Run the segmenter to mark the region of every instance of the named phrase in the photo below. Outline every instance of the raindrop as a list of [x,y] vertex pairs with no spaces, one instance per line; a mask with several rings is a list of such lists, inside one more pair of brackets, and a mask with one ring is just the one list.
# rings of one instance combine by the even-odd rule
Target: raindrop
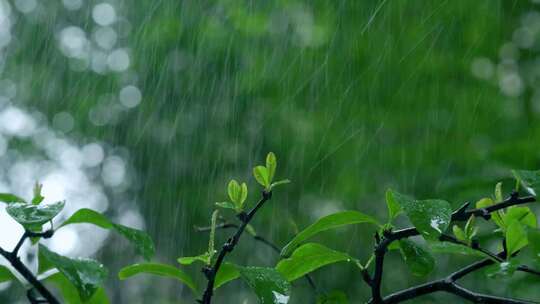
[[110,25],[116,21],[116,12],[114,8],[111,4],[105,3],[102,3],[95,5],[92,11],[92,16],[94,21],[98,24],[103,26],[107,26]]
[[107,63],[109,67],[112,71],[120,72],[124,71],[129,68],[130,63],[130,59],[128,54],[126,50],[122,49],[117,49],[110,53],[107,59]]
[[124,161],[120,157],[116,156],[111,156],[106,158],[103,165],[102,172],[102,178],[105,184],[111,187],[116,187],[121,185],[124,180],[126,172]]
[[82,148],[83,160],[83,164],[88,167],[94,167],[98,165],[103,161],[104,157],[104,152],[102,147],[97,143],[91,143],[86,145]]
[[94,33],[93,38],[97,45],[104,49],[109,50],[113,48],[117,41],[117,35],[115,31],[110,27],[99,27]]
[[127,108],[133,108],[137,106],[141,102],[142,96],[140,91],[137,87],[132,85],[129,85],[123,88],[122,88],[119,94],[120,103]]

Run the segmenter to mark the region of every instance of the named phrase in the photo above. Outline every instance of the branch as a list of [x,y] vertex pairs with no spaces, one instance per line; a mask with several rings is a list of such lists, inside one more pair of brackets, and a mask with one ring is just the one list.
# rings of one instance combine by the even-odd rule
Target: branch
[[272,192],[262,191],[262,197],[252,210],[248,213],[240,213],[238,217],[239,217],[242,223],[238,227],[236,232],[222,247],[215,262],[213,267],[209,269],[206,268],[202,270],[206,274],[208,281],[207,286],[202,299],[198,302],[205,304],[210,304],[212,299],[215,280],[216,275],[218,272],[227,254],[233,251],[246,227],[252,219],[258,210],[263,206],[266,201],[270,200],[272,196]]
[[[384,258],[389,245],[394,241],[418,235],[421,233],[414,227],[394,231],[383,231],[383,235],[382,239],[378,234],[375,235],[376,243],[374,252],[375,260],[375,267],[373,279],[370,279],[369,275],[363,274],[364,281],[366,281],[371,288],[372,292],[372,298],[370,303],[397,303],[395,302],[386,302],[388,297],[383,299],[381,295],[381,285],[383,273]],[[536,201],[535,197],[529,196],[520,198],[518,193],[514,191],[508,198],[501,202],[484,208],[479,208],[467,210],[469,203],[465,204],[452,213],[451,222],[458,221],[466,221],[472,216],[482,217],[488,221],[491,217],[491,213],[511,206],[529,203]],[[463,288],[453,284],[441,284],[439,281],[422,284],[417,291],[421,293],[424,290],[442,291],[442,290],[460,295],[465,298],[475,296],[484,297],[484,295],[478,294],[467,294]],[[449,241],[460,244],[465,244],[450,236],[441,234],[440,241]],[[480,248],[476,245],[472,248],[480,251],[494,259],[500,261],[500,257]],[[540,273],[525,266],[520,266],[518,270],[540,275]],[[504,303],[502,302],[487,302],[490,303]],[[520,304],[526,302],[516,302]],[[512,302],[503,302],[506,303],[514,303]]]
[[[54,296],[36,277],[22,262],[18,256],[18,252],[20,248],[26,239],[30,237],[42,237],[49,238],[53,235],[54,231],[52,229],[47,231],[38,233],[29,231],[25,231],[25,232],[15,247],[13,251],[9,252],[0,247],[0,254],[10,263],[12,267],[20,273],[25,279],[27,281],[43,296],[47,303],[52,304],[58,304],[60,303]],[[34,298],[28,290],[27,295],[31,303],[43,303],[43,300],[38,300]]]

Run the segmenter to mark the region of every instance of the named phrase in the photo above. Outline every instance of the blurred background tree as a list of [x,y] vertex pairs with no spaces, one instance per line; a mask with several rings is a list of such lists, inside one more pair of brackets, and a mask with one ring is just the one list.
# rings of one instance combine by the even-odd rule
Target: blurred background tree
[[[384,217],[384,190],[390,186],[420,198],[445,198],[456,206],[490,193],[495,182],[509,177],[508,168],[539,169],[540,128],[536,121],[540,106],[538,88],[540,38],[540,5],[532,1],[344,1],[301,1],[187,0],[181,1],[65,0],[60,1],[0,0],[0,92],[2,108],[14,106],[39,116],[45,125],[79,145],[97,142],[109,146],[123,161],[96,165],[110,174],[100,174],[111,211],[120,216],[131,209],[139,211],[156,243],[159,261],[173,263],[178,256],[199,254],[205,250],[207,238],[194,232],[193,225],[208,225],[214,202],[225,199],[228,179],[249,180],[252,165],[262,160],[267,151],[274,151],[280,160],[279,172],[292,181],[253,222],[259,233],[283,246],[296,231],[321,216],[340,209],[355,209]],[[164,279],[144,278],[121,282],[112,274],[107,287],[113,303],[173,303],[193,301],[186,288]],[[342,288],[355,303],[370,296],[357,270],[338,265],[314,275],[321,292]],[[330,246],[362,258],[369,257],[373,231],[361,226],[323,235]],[[468,280],[469,284],[480,290],[539,298],[539,289],[518,275],[502,287],[494,280]],[[246,239],[231,258],[244,264],[274,265],[278,256],[260,247]],[[394,254],[386,266],[392,270],[382,291],[388,292],[417,282]],[[217,293],[216,303],[255,302],[241,282],[232,282]],[[96,254],[115,271],[131,258],[123,246],[107,246]],[[295,286],[292,303],[311,298],[309,286],[302,281]],[[470,258],[443,257],[433,277],[445,274],[447,264],[466,263]],[[22,292],[12,285],[1,293],[5,299],[14,299]],[[122,195],[123,205],[116,204],[120,187]],[[429,295],[417,303],[434,301]],[[253,203],[257,196],[253,192],[248,200]],[[218,239],[224,241],[227,234],[219,234]]]

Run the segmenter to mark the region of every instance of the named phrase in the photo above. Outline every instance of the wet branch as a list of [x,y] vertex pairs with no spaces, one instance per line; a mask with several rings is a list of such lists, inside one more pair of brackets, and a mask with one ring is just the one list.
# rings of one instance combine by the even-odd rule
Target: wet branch
[[19,241],[11,252],[7,251],[0,247],[0,254],[10,263],[12,267],[20,273],[32,286],[44,299],[36,299],[32,293],[32,289],[28,290],[27,294],[28,298],[31,303],[41,303],[58,304],[60,303],[52,294],[22,262],[18,256],[19,250],[27,238],[37,237],[50,238],[54,232],[52,229],[44,232],[38,232],[25,231],[25,232]]
[[[375,269],[372,277],[366,270],[362,274],[363,279],[371,288],[372,297],[369,303],[382,304],[397,303],[431,293],[441,291],[449,292],[474,303],[532,303],[526,301],[510,299],[475,293],[456,284],[456,280],[472,272],[494,263],[494,261],[502,262],[501,254],[497,255],[490,252],[479,247],[478,244],[473,242],[470,247],[483,253],[489,256],[489,258],[466,267],[452,274],[446,278],[430,282],[397,292],[384,298],[381,296],[381,289],[383,272],[384,260],[388,247],[392,242],[407,238],[414,236],[420,235],[419,231],[413,227],[403,229],[394,231],[384,231],[382,237],[378,234],[375,235],[376,245],[374,250],[375,262]],[[510,197],[499,203],[484,208],[468,209],[469,203],[465,204],[457,210],[452,213],[451,221],[467,221],[472,215],[489,220],[491,217],[491,213],[511,206],[529,203],[537,200],[534,197],[530,196],[520,198],[517,192],[513,192]],[[439,240],[469,246],[449,235],[441,235]],[[523,265],[518,267],[518,270],[536,275],[540,275],[538,271],[531,269]]]
[[213,267],[203,269],[208,281],[207,286],[202,298],[203,299],[198,302],[204,304],[210,304],[212,299],[215,280],[215,278],[227,254],[233,251],[246,227],[259,209],[263,206],[266,201],[270,200],[272,196],[272,192],[262,191],[262,197],[252,210],[247,213],[240,213],[237,217],[241,220],[241,224],[237,228],[236,233],[223,245],[213,266]]

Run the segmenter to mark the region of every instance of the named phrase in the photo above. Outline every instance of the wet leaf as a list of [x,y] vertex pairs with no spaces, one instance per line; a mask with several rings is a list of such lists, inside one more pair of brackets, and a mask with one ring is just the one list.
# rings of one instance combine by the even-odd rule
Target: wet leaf
[[16,280],[16,278],[13,274],[7,267],[0,265],[0,283],[7,282],[7,281]]
[[512,172],[517,181],[524,187],[526,191],[530,193],[531,195],[536,196],[540,191],[540,171],[515,170],[512,171]]
[[183,265],[190,265],[194,263],[195,262],[201,262],[205,264],[209,264],[210,257],[213,256],[208,252],[206,252],[202,254],[197,256],[187,257],[181,257],[177,259],[178,263],[179,263]]
[[228,193],[230,200],[234,203],[237,208],[240,208],[241,204],[241,187],[239,183],[235,180],[231,180],[228,185]]
[[268,169],[266,167],[262,166],[257,166],[253,168],[253,174],[257,182],[264,187],[268,189],[270,186]]
[[136,275],[143,274],[150,274],[165,277],[176,279],[184,284],[189,287],[192,291],[197,292],[197,288],[192,278],[187,274],[181,270],[177,268],[170,265],[163,264],[157,263],[142,263],[140,264],[134,264],[123,268],[118,272],[119,279],[124,280]]
[[537,228],[537,220],[535,215],[529,207],[512,206],[514,207],[509,208],[504,216],[504,222],[509,222],[515,220],[525,225],[533,228]]
[[[504,220],[504,212],[501,210],[494,212],[491,213],[491,218],[497,226],[498,226],[503,230],[507,229]],[[488,207],[496,203],[490,198],[483,198],[476,202],[476,208],[479,209]]]
[[435,265],[435,261],[431,254],[426,250],[412,241],[405,239],[399,241],[400,246],[401,250],[400,251],[405,262],[413,275],[420,276],[426,276],[433,270]]
[[508,224],[505,235],[505,241],[507,250],[509,256],[513,254],[528,244],[527,233],[525,229],[522,224],[518,221],[514,219],[511,220],[506,223]]
[[59,228],[72,224],[77,224],[86,223],[95,225],[104,229],[113,230],[120,234],[134,245],[138,253],[143,256],[146,260],[150,260],[154,254],[155,250],[154,244],[150,236],[143,231],[118,224],[116,224],[108,220],[105,216],[100,213],[90,209],[82,208],[84,209],[80,209],[67,219]]
[[538,229],[529,228],[528,230],[527,228],[527,235],[530,246],[533,252],[534,256],[537,261],[540,261],[540,230]]
[[256,294],[259,299],[259,302],[263,304],[287,304],[289,301],[291,285],[275,268],[255,267],[239,267],[238,269],[241,277],[251,288]]
[[64,202],[57,202],[57,203],[45,205],[36,205],[24,203],[13,203],[7,206],[6,209],[7,213],[16,221],[27,229],[33,231],[40,230],[42,225],[47,222],[53,219],[64,207]]
[[503,201],[504,200],[502,190],[502,182],[500,182],[496,184],[494,193],[495,197],[495,201],[498,203]]
[[231,209],[236,210],[237,208],[233,203],[226,201],[224,202],[216,202],[215,205],[221,208],[227,209]]
[[215,278],[214,289],[215,290],[222,286],[223,285],[240,277],[240,274],[237,268],[238,266],[235,265],[231,263],[226,262],[221,265],[221,266]]
[[89,300],[85,301],[81,301],[78,291],[71,283],[62,273],[59,272],[46,278],[44,282],[49,282],[57,287],[63,297],[64,303],[75,304],[106,304],[110,303],[108,298],[103,287],[98,288],[94,294]]
[[36,183],[34,187],[33,192],[34,195],[32,200],[31,203],[35,205],[39,205],[44,199],[44,198],[41,194],[42,189],[42,185],[38,183]]
[[463,242],[467,242],[468,241],[465,233],[459,226],[455,225],[454,225],[452,230],[455,237],[459,240]]
[[8,203],[25,203],[27,202],[23,199],[13,194],[7,193],[0,193],[0,202]]
[[46,247],[40,244],[39,246],[39,250],[42,255],[70,281],[77,290],[82,301],[88,301],[94,294],[102,284],[107,276],[108,271],[102,264],[94,260],[81,258],[73,259],[59,255],[51,251]]
[[326,265],[344,261],[349,262],[358,262],[346,253],[339,252],[316,243],[307,243],[296,249],[290,257],[282,260],[277,264],[276,269],[289,281],[293,281],[313,271]]
[[487,257],[486,255],[479,251],[471,248],[467,246],[448,242],[433,241],[429,243],[430,250],[434,253],[457,254],[470,256]]
[[277,186],[283,185],[285,184],[289,184],[291,181],[289,179],[285,179],[283,180],[277,181],[271,184],[270,186],[270,190],[271,190]]
[[487,267],[485,271],[486,275],[489,277],[503,277],[512,276],[515,272],[519,266],[519,262],[516,260],[510,259],[512,260],[502,262],[500,263],[496,263]]
[[298,245],[317,234],[324,231],[341,227],[347,225],[363,223],[369,223],[377,225],[381,225],[372,217],[356,211],[342,211],[322,217],[299,233],[282,249],[281,254],[283,256],[288,256]]
[[395,200],[401,207],[408,217],[411,222],[423,236],[429,239],[437,239],[448,228],[451,219],[452,209],[449,203],[443,200],[434,199],[422,200],[417,200],[405,195],[392,191],[392,195]]

